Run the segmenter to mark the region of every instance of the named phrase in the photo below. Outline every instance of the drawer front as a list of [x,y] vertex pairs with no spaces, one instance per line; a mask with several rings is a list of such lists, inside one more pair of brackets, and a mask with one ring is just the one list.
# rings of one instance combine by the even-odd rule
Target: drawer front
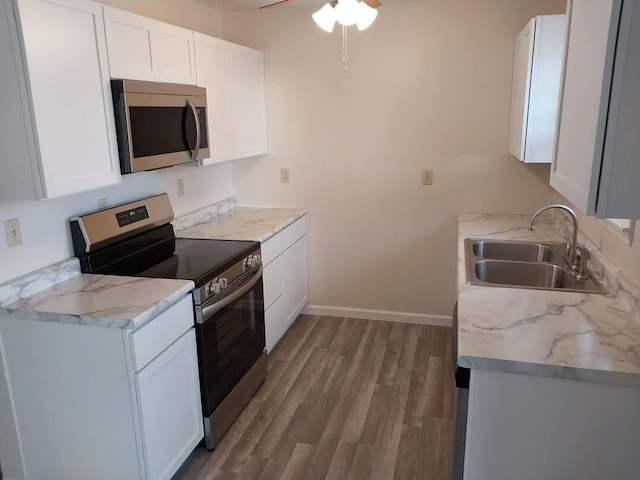
[[132,334],[130,339],[131,343],[133,367],[136,372],[140,370],[178,338],[194,325],[194,317],[192,299],[190,294],[166,311],[156,317],[137,331]]
[[283,294],[283,272],[282,263],[280,258],[277,258],[264,268],[263,273],[263,278],[264,300],[265,309],[267,309]]
[[306,234],[306,215],[305,215],[263,243],[261,247],[262,253],[263,264],[267,265],[303,236]]

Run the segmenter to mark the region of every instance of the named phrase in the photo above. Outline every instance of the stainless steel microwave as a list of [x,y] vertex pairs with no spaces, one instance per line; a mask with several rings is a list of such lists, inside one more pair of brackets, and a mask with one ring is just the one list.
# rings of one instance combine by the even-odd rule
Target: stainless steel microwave
[[207,121],[206,89],[190,85],[162,83],[128,80],[112,79],[111,84],[113,97],[121,170],[123,174],[156,169],[195,162],[210,157]]

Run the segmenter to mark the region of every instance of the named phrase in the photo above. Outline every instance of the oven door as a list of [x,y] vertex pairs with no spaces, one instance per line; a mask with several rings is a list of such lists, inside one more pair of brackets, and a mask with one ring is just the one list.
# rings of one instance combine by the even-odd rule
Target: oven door
[[262,268],[260,267],[237,286],[232,285],[225,291],[226,295],[220,299],[214,297],[213,301],[196,307],[196,333],[203,411],[205,417],[210,416],[261,355],[265,348],[265,334]]

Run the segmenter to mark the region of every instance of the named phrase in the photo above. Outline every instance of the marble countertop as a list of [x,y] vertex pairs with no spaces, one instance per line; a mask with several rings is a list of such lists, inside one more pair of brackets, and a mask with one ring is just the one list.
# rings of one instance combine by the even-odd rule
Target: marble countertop
[[306,210],[298,208],[276,208],[239,206],[233,205],[227,208],[221,209],[217,204],[177,218],[173,223],[177,236],[185,238],[213,238],[220,239],[265,241],[306,214]]
[[[28,320],[36,320],[104,327],[131,329],[139,327],[180,300],[194,288],[193,282],[182,280],[154,279],[104,275],[80,274],[79,269],[76,275],[57,281],[54,272],[64,269],[69,272],[68,262],[61,262],[59,270],[54,266],[43,269],[43,273],[34,272],[26,278],[21,278],[0,286],[0,297],[6,300],[0,304],[0,315]],[[26,287],[34,282],[41,282],[47,275],[51,280],[51,285],[35,293],[30,293]],[[22,295],[17,292],[16,285],[27,292]]]
[[458,364],[468,368],[508,372],[640,387],[640,290],[632,283],[585,237],[580,235],[578,243],[590,250],[592,257],[592,269],[596,277],[607,289],[607,295],[562,292],[469,285],[466,281],[464,238],[552,241],[564,241],[566,224],[556,216],[555,222],[545,224],[540,222],[534,233],[528,230],[530,215],[496,215],[464,213],[459,215],[457,282],[458,290]]

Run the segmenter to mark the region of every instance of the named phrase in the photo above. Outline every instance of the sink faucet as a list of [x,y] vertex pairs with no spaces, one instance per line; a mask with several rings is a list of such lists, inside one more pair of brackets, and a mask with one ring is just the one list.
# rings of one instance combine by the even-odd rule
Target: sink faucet
[[573,223],[573,229],[571,242],[569,246],[569,262],[571,267],[574,271],[578,270],[579,264],[578,266],[579,261],[577,252],[578,250],[577,245],[578,223],[577,217],[575,211],[566,205],[558,204],[553,204],[540,208],[533,216],[530,223],[529,230],[534,232],[535,228],[535,224],[539,216],[547,210],[555,208],[560,209],[568,213]]

